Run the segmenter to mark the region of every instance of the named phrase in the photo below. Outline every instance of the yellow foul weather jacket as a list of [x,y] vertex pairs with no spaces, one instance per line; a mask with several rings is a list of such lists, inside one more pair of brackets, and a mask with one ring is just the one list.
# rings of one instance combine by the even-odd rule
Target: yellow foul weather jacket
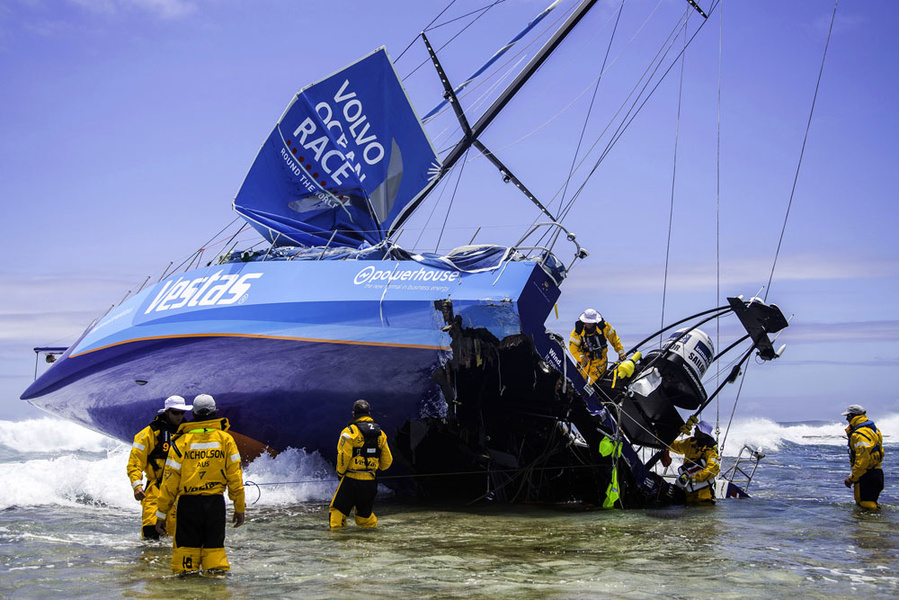
[[849,477],[853,483],[858,482],[859,478],[871,469],[880,469],[884,454],[882,433],[877,429],[873,422],[868,419],[866,415],[858,415],[853,418],[846,430],[849,440],[849,452],[852,471]]
[[690,483],[687,489],[687,502],[699,502],[713,499],[713,492],[711,485],[714,479],[720,472],[719,458],[717,445],[697,441],[693,436],[685,439],[673,441],[669,447],[672,452],[684,455],[684,470],[689,473]]
[[389,469],[393,459],[388,444],[386,435],[382,430],[377,440],[377,451],[373,448],[366,449],[364,434],[356,423],[372,423],[373,419],[369,416],[363,416],[356,419],[342,431],[338,442],[336,471],[338,475],[361,480],[372,480],[376,478],[376,471]]
[[158,496],[158,484],[161,480],[171,439],[175,432],[176,428],[168,422],[164,414],[159,414],[152,423],[140,431],[134,438],[126,469],[131,484],[132,490],[143,483],[144,473],[148,482],[144,487],[145,496],[141,503],[143,508],[143,526],[155,526],[156,500]]
[[240,455],[233,437],[226,431],[230,427],[227,418],[215,418],[208,420],[196,420],[181,424],[178,436],[172,445],[166,463],[158,503],[157,517],[163,518],[171,509],[176,498],[181,494],[194,495],[211,495],[222,494],[227,490],[229,498],[233,501],[235,513],[244,513],[246,508]]
[[578,321],[571,333],[569,339],[569,351],[576,360],[582,375],[592,384],[605,373],[607,365],[607,345],[611,344],[618,354],[622,354],[624,350],[623,345],[613,327],[604,321],[599,324],[603,327],[596,326],[593,334],[589,335],[584,324]]

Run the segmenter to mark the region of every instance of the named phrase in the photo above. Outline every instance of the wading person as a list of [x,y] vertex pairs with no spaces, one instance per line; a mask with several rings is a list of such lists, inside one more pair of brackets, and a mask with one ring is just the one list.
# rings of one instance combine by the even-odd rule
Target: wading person
[[[191,410],[191,406],[186,404],[183,397],[174,395],[166,399],[164,405],[152,422],[135,436],[127,465],[127,473],[132,487],[135,500],[140,501],[142,506],[142,536],[146,539],[160,539],[156,527],[157,499],[159,495],[159,488],[167,455],[172,438],[185,418],[185,412]],[[174,532],[174,515],[169,528]],[[147,481],[143,482],[145,472]]]
[[608,343],[612,345],[618,354],[619,360],[626,359],[623,346],[614,328],[603,319],[600,313],[592,308],[588,308],[581,314],[570,335],[569,342],[569,350],[578,363],[579,370],[587,380],[588,384],[593,384],[604,374],[607,368],[607,351]]
[[[682,440],[675,440],[669,447],[669,451],[684,455],[684,463],[679,469],[679,476],[676,484],[685,491],[687,504],[708,503],[715,503],[714,491],[715,477],[720,473],[720,467],[717,443],[712,434],[712,427],[708,422],[699,421],[696,425],[692,436]],[[662,464],[667,464],[664,458]]]
[[877,429],[874,422],[867,418],[865,409],[861,405],[853,404],[843,414],[849,424],[846,429],[847,434],[851,473],[844,481],[846,488],[854,486],[854,497],[857,505],[867,509],[880,509],[877,501],[884,486],[884,477],[881,464],[884,456],[882,433]]
[[377,527],[377,518],[372,511],[377,489],[376,473],[390,467],[392,458],[386,435],[374,421],[370,415],[370,406],[367,401],[360,399],[353,404],[353,421],[341,432],[337,448],[337,474],[341,479],[330,506],[329,515],[330,527],[333,529],[345,527],[350,510],[355,510],[355,522],[360,527]]
[[178,522],[174,537],[172,573],[181,574],[200,570],[215,571],[228,571],[230,567],[224,548],[226,509],[223,494],[226,489],[234,505],[233,523],[235,528],[244,524],[245,502],[240,456],[234,438],[227,432],[229,425],[227,418],[216,418],[216,405],[212,395],[202,394],[194,398],[193,411],[194,420],[181,426],[178,436],[171,446],[160,489],[156,526],[159,533],[165,533],[167,522],[166,517],[176,501]]

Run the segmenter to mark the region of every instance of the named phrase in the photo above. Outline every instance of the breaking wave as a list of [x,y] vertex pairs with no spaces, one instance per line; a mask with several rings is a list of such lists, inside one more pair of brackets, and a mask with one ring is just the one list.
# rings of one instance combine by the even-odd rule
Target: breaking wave
[[[49,417],[16,422],[0,420],[0,479],[7,484],[0,487],[0,510],[18,506],[86,505],[111,507],[140,515],[140,505],[133,497],[125,470],[131,446],[75,424]],[[244,479],[259,485],[246,485],[247,502],[270,506],[276,506],[316,501],[328,502],[336,487],[336,477],[331,466],[316,453],[307,453],[302,450],[290,449],[274,457],[263,455],[244,468]]]
[[[804,445],[832,445],[841,446],[846,444],[845,422],[837,421],[819,421],[780,423],[764,418],[747,418],[734,422],[729,431],[725,431],[726,424],[722,424],[719,439],[719,446],[723,446],[725,455],[735,456],[745,444],[757,449],[770,452],[779,450],[785,443]],[[885,445],[899,444],[899,415],[893,414],[874,419],[878,427],[883,432]]]

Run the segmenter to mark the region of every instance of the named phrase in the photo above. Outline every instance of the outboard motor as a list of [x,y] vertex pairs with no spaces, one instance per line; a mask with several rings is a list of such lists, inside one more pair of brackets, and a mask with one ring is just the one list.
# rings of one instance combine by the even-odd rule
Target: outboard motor
[[714,346],[709,336],[699,329],[681,329],[671,335],[659,349],[648,352],[642,361],[640,367],[621,394],[613,394],[617,390],[607,389],[616,400],[621,399],[619,421],[632,443],[650,447],[664,448],[679,435],[684,422],[675,407],[691,410],[698,408],[707,399],[707,392],[702,384],[701,379],[714,358]]

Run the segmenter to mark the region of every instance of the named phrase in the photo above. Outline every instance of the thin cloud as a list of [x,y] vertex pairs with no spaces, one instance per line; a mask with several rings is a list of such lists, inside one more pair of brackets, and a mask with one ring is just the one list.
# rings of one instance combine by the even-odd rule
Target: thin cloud
[[[774,272],[773,284],[794,281],[852,281],[856,280],[899,277],[899,261],[892,259],[875,260],[841,256],[827,257],[808,255],[792,255],[780,259]],[[563,288],[566,293],[595,290],[596,280],[610,282],[609,287],[617,293],[633,293],[660,292],[664,279],[664,267],[660,265],[623,265],[610,261],[604,263],[597,261],[576,265]],[[750,289],[754,292],[766,284],[771,273],[771,259],[758,257],[724,262],[721,267],[720,283],[723,289]],[[718,283],[715,264],[677,263],[669,267],[667,282],[668,292],[701,292],[715,289]]]
[[185,0],[67,0],[72,4],[95,14],[112,15],[135,8],[164,19],[176,19],[191,15],[198,11],[198,3]]
[[899,321],[882,320],[878,321],[831,323],[827,324],[819,323],[793,323],[784,335],[793,343],[811,343],[816,344],[834,342],[843,344],[869,342],[894,342],[899,341]]

